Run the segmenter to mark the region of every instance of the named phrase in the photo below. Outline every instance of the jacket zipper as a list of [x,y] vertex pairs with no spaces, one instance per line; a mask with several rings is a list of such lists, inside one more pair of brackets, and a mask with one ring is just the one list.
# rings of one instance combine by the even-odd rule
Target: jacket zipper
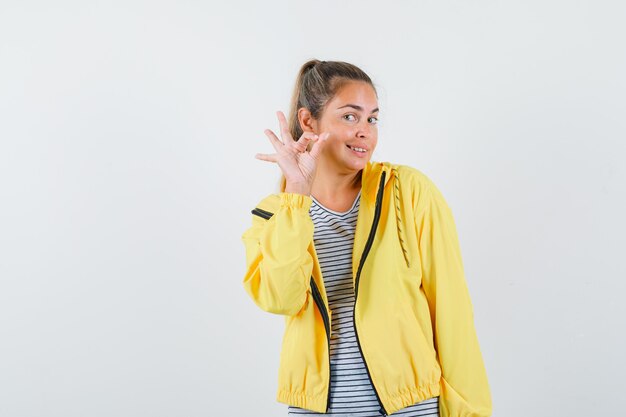
[[[327,395],[327,406],[326,411],[328,414],[330,407],[331,380],[330,359],[330,323],[327,311],[324,304],[322,297],[312,275],[311,277],[310,284],[313,298],[322,316],[327,338],[328,356],[329,381]],[[274,213],[256,207],[252,211],[253,214],[266,219],[270,219]]]
[[355,288],[355,300],[353,310],[353,323],[358,347],[366,368],[367,373],[375,393],[380,406],[380,411],[383,416],[387,416],[388,415],[385,409],[378,393],[371,377],[368,366],[362,351],[357,329],[355,316],[356,304],[358,293],[358,289],[360,278],[360,274],[366,258],[369,252],[373,242],[380,216],[382,203],[384,183],[386,172],[383,170],[381,177],[379,188],[377,193],[375,211],[373,224],[360,261],[356,277]]
[[327,395],[327,404],[326,413],[328,413],[330,408],[331,377],[330,362],[330,325],[329,320],[325,306],[322,298],[318,288],[315,282],[311,276],[311,283],[312,295],[317,306],[321,314],[323,319],[326,332],[327,339],[328,345],[328,358],[329,380]]

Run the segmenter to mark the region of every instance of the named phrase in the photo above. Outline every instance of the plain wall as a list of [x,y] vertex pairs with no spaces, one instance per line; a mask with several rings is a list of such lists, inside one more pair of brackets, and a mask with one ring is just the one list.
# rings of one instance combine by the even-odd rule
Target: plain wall
[[619,415],[623,410],[622,392],[625,367],[626,193],[626,57],[624,19],[626,7],[622,1],[322,1],[207,2],[195,1],[56,2],[0,0],[0,417],[286,416],[287,406],[275,401],[283,318],[258,310],[242,288],[245,260],[241,234],[251,223],[254,204],[278,188],[279,166],[253,158],[256,153],[274,152],[263,130],[279,131],[275,111],[287,111],[297,70],[309,58],[350,61],[367,72],[378,87],[380,108],[379,141],[373,160],[408,164],[427,174],[441,189],[455,215],[477,327],[497,417]]

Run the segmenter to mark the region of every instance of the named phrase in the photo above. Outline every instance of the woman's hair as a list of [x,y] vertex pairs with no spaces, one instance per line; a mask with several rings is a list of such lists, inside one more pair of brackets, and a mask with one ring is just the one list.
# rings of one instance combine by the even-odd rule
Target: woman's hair
[[[288,120],[289,132],[295,142],[304,134],[298,119],[298,110],[303,107],[309,111],[314,119],[319,120],[321,117],[326,105],[345,84],[352,81],[360,81],[368,83],[377,95],[375,86],[369,76],[355,65],[340,61],[323,61],[312,59],[303,64],[298,73],[292,95]],[[286,178],[281,173],[280,192],[284,191],[286,187]]]

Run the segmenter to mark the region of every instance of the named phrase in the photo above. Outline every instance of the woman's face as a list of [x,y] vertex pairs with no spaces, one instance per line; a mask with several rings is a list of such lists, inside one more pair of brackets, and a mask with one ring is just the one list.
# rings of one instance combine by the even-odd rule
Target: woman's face
[[[364,168],[370,159],[377,144],[378,134],[378,101],[374,90],[367,82],[349,82],[343,86],[327,104],[320,119],[313,122],[315,132],[318,134],[329,131],[330,135],[322,153],[322,156],[328,164],[336,167],[338,171],[358,171]],[[350,147],[363,148],[358,150],[353,149]]]

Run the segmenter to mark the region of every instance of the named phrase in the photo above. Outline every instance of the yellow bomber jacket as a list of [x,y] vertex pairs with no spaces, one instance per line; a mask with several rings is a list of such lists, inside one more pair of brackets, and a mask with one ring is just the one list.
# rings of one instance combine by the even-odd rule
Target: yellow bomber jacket
[[[460,248],[452,212],[438,188],[424,173],[407,165],[369,161],[362,173],[361,200],[357,219],[352,260],[353,280],[355,291],[354,322],[358,344],[384,416],[434,396],[439,396],[440,417],[489,417],[492,411],[490,388],[474,325],[473,308],[465,278]],[[252,224],[241,236],[246,250],[246,271],[242,282],[246,292],[262,310],[285,316],[285,325],[278,375],[277,401],[322,413],[327,412],[330,392],[330,368],[329,353],[332,317],[313,240],[314,225],[308,213],[313,200],[307,195],[282,192],[264,197],[252,211]]]

